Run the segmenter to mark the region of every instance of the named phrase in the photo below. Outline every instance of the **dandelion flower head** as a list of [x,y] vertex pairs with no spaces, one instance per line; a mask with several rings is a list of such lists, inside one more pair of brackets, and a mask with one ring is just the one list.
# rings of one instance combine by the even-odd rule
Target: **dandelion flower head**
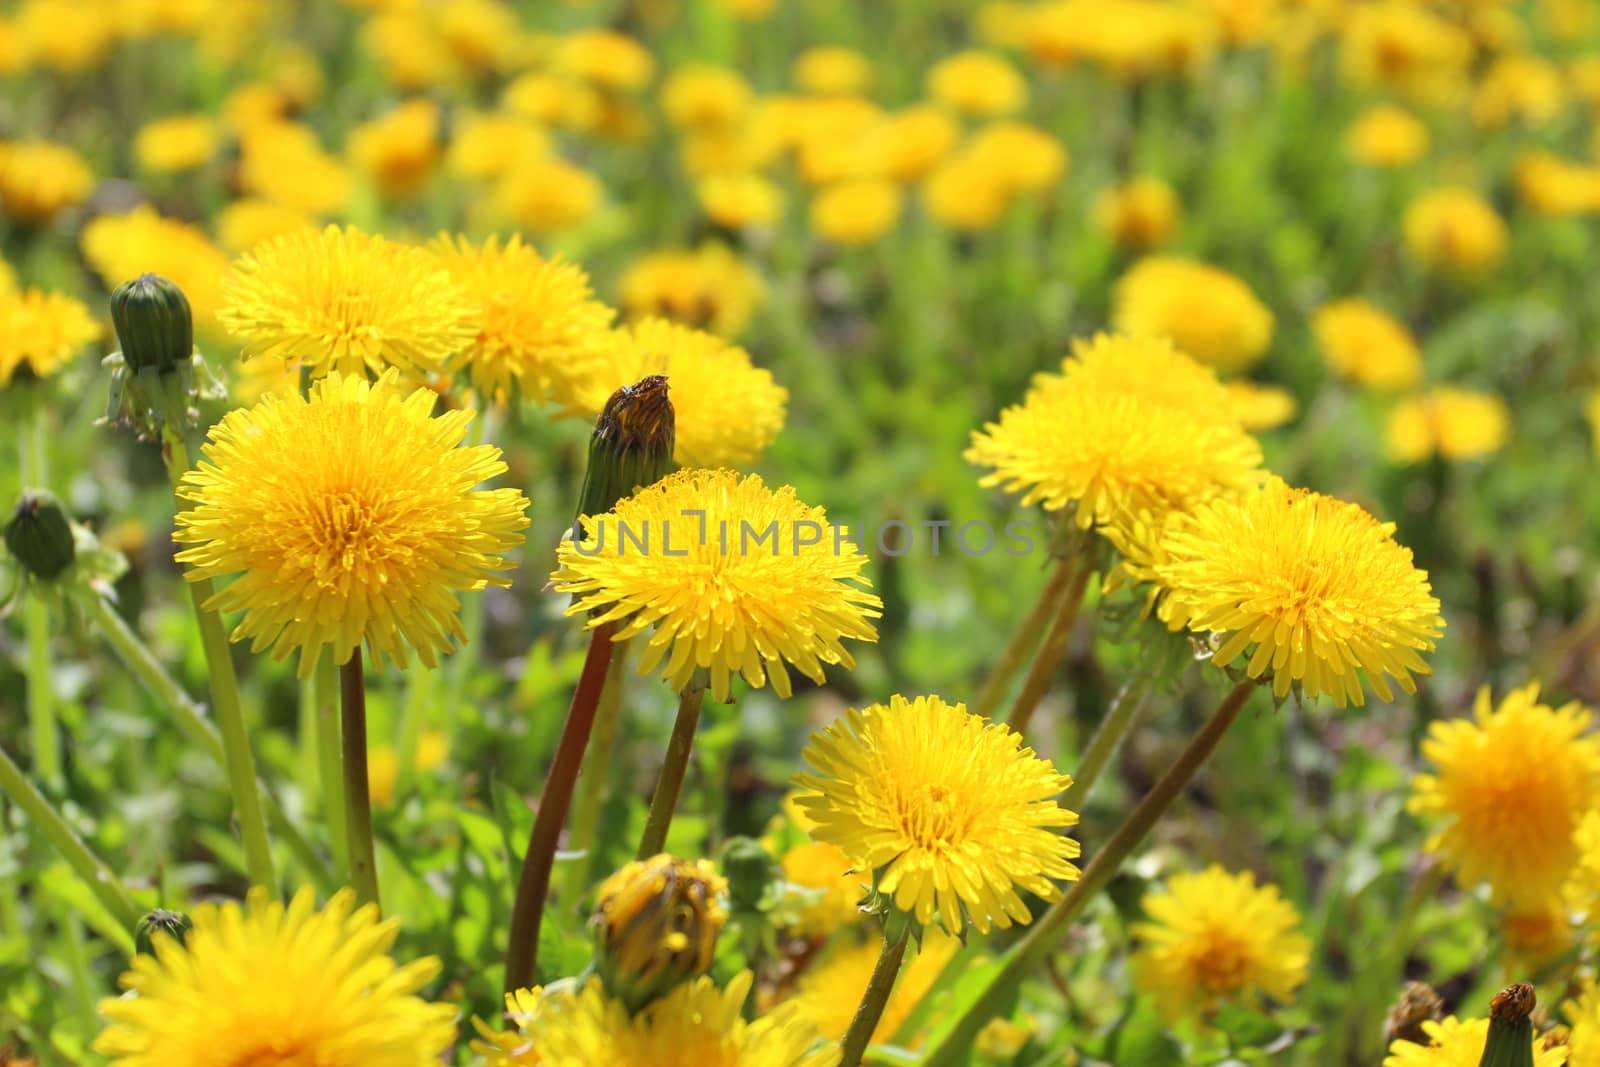
[[243,343],[243,356],[302,362],[316,379],[334,372],[379,376],[390,366],[415,379],[439,370],[450,358],[474,342],[478,325],[472,303],[438,259],[428,252],[349,228],[330,226],[319,232],[291,233],[260,245],[240,258],[225,285],[225,304],[219,316],[226,329]]
[[108,1023],[93,1045],[117,1067],[170,1067],[175,1064],[272,1064],[276,1067],[322,1067],[329,1064],[359,1064],[363,1067],[429,1067],[455,1039],[454,1008],[426,1003],[416,995],[440,970],[432,957],[400,966],[388,954],[398,932],[397,920],[380,921],[375,906],[354,907],[354,894],[343,890],[318,911],[310,890],[301,890],[288,905],[272,901],[258,888],[242,908],[236,903],[198,905],[184,943],[158,935],[154,955],[137,956],[120,982],[133,996],[102,1000],[99,1011]]
[[678,986],[674,991],[631,1015],[621,1002],[605,997],[599,978],[592,978],[577,991],[547,992],[529,1027],[542,1067],[756,1067],[835,1067],[840,1054],[836,1048],[815,1048],[816,1034],[792,1007],[781,1007],[751,1023],[742,1018],[742,1008],[754,980],[750,972],[743,972],[721,990],[707,975]]
[[[880,937],[875,944],[872,940],[840,942],[803,972],[793,997],[784,1003],[793,1005],[796,1013],[814,1027],[826,1041],[841,1041],[862,1001],[880,951]],[[934,928],[927,931],[913,953],[908,954],[871,1039],[873,1043],[888,1043],[928,992],[961,946],[961,941]]]
[[537,403],[549,399],[568,400],[580,384],[598,372],[604,340],[615,312],[595,298],[583,268],[559,258],[547,259],[515,235],[503,243],[494,236],[477,246],[460,237],[441,235],[431,247],[475,309],[476,336],[460,355],[473,388],[486,398],[504,405],[514,392]]
[[1496,708],[1488,688],[1480,690],[1471,717],[1433,722],[1421,751],[1435,771],[1414,777],[1409,811],[1443,823],[1427,843],[1465,887],[1488,882],[1497,901],[1515,910],[1539,910],[1557,900],[1581,853],[1575,834],[1584,815],[1600,802],[1600,740],[1587,733],[1593,715],[1575,702],[1556,708],[1539,703],[1537,682],[1508,693]]
[[245,613],[231,636],[281,659],[300,649],[299,676],[308,677],[326,645],[337,664],[345,664],[362,644],[405,667],[408,645],[429,668],[467,636],[458,618],[458,593],[511,582],[497,573],[513,566],[501,554],[521,544],[527,501],[516,489],[479,490],[475,487],[507,469],[494,446],[459,447],[473,412],[459,409],[432,417],[437,395],[423,387],[408,393],[392,370],[376,382],[336,373],[315,383],[308,400],[293,393],[268,393],[256,406],[233,411],[212,429],[200,467],[185,474],[178,493],[190,506],[177,517],[177,541],[188,546],[176,556],[192,580],[240,575],[212,598],[211,608]]
[[0,386],[10,385],[21,376],[42,379],[50,378],[87,345],[99,336],[100,328],[82,303],[64,294],[32,288],[15,293],[0,285]]
[[1242,370],[1262,358],[1273,336],[1274,315],[1238,277],[1205,263],[1171,256],[1151,256],[1139,261],[1116,283],[1113,300],[1113,324],[1121,334],[1170,338],[1178,349],[1224,373]]
[[1018,889],[1051,901],[1061,896],[1057,880],[1076,880],[1079,844],[1058,831],[1076,824],[1079,817],[1052,799],[1072,782],[1022,743],[1021,735],[931,695],[908,700],[895,694],[888,703],[855,710],[811,738],[803,757],[815,773],[797,775],[798,806],[816,822],[813,837],[837,845],[862,871],[873,871],[877,890],[923,925],[938,920],[947,932],[958,936],[969,923],[982,933],[1032,921]]
[[1441,386],[1412,397],[1396,405],[1386,417],[1384,441],[1386,453],[1391,460],[1402,463],[1418,462],[1436,455],[1448,460],[1474,460],[1492,455],[1503,447],[1510,433],[1510,415],[1505,403],[1498,395],[1450,386]]
[[1393,540],[1394,524],[1380,523],[1357,505],[1289,486],[1274,477],[1264,487],[1204,504],[1191,513],[1175,514],[1160,543],[1166,559],[1155,567],[1171,627],[1219,635],[1214,663],[1225,667],[1254,646],[1244,670],[1252,679],[1272,670],[1274,694],[1282,698],[1298,682],[1307,699],[1329,694],[1338,706],[1365,703],[1362,677],[1386,702],[1394,699],[1389,677],[1408,693],[1416,691],[1412,674],[1431,672],[1419,652],[1432,651],[1444,625],[1425,573],[1415,567],[1411,552]]
[[1326,362],[1339,374],[1359,384],[1383,391],[1398,391],[1414,387],[1422,380],[1423,368],[1421,351],[1405,326],[1387,313],[1363,300],[1353,298],[1334,301],[1318,309],[1313,320],[1313,331]]
[[975,434],[965,456],[972,464],[993,469],[979,483],[1021,493],[1024,507],[1038,502],[1051,511],[1076,504],[1075,519],[1080,528],[1109,521],[1120,514],[1186,508],[1223,490],[1243,488],[1260,483],[1261,450],[1235,417],[1229,396],[1210,369],[1181,353],[1164,339],[1102,335],[1075,345],[1074,355],[1063,362],[1061,373],[1037,375],[1024,402],[1002,412],[1000,418]]
[[646,675],[660,666],[668,684],[681,692],[699,669],[707,670],[714,699],[727,700],[735,674],[757,688],[770,682],[781,698],[793,694],[786,663],[820,684],[825,664],[855,667],[844,640],[876,641],[873,620],[883,607],[862,572],[866,558],[845,530],[832,528],[823,509],[802,503],[792,488],[769,489],[758,476],[741,477],[735,471],[692,469],[675,473],[621,501],[606,515],[582,517],[583,541],[562,541],[555,590],[577,597],[568,614],[590,612],[589,627],[618,622],[617,641],[652,631],[645,640],[638,670]]
[[1301,930],[1301,917],[1292,904],[1282,898],[1276,886],[1258,885],[1252,872],[1232,873],[1215,864],[1202,871],[1173,875],[1162,889],[1145,895],[1141,904],[1147,921],[1134,925],[1131,932],[1142,944],[1133,961],[1136,985],[1156,997],[1162,1013],[1169,1018],[1213,1010],[1225,1003],[1257,1004],[1262,994],[1287,1003],[1307,977],[1311,945]]

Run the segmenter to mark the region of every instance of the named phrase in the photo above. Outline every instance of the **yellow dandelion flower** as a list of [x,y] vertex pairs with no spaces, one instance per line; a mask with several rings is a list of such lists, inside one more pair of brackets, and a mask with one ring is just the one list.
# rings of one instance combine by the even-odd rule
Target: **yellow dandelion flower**
[[837,1048],[813,1048],[816,1035],[792,1007],[781,1007],[751,1023],[740,1015],[754,978],[746,971],[719,990],[710,977],[697,978],[631,1015],[621,1002],[606,997],[598,979],[591,979],[579,991],[547,992],[529,1026],[541,1067],[678,1067],[834,1067],[840,1058]]
[[93,189],[94,177],[84,160],[71,148],[46,141],[0,142],[0,212],[19,222],[31,224],[47,223],[63,210],[82,202]]
[[790,928],[803,937],[824,938],[861,917],[860,907],[867,893],[866,880],[869,876],[855,870],[851,860],[837,846],[821,841],[810,841],[785,850],[780,862],[784,881],[799,889],[804,899],[794,911],[795,921]]
[[819,96],[845,96],[864,93],[872,80],[872,62],[866,55],[853,49],[839,46],[822,45],[808,48],[798,55],[791,68],[791,80],[800,91]]
[[688,130],[723,129],[734,125],[746,115],[754,100],[754,93],[742,74],[731,68],[702,65],[692,65],[673,72],[662,86],[662,109],[669,121],[678,128]]
[[903,193],[894,183],[879,179],[858,179],[839,182],[821,189],[811,204],[810,217],[811,228],[819,235],[840,245],[859,245],[873,242],[889,231],[899,219],[903,204]]
[[1501,450],[1509,435],[1509,412],[1503,400],[1492,394],[1446,386],[1430,390],[1398,405],[1388,413],[1385,428],[1385,451],[1391,460],[1401,463],[1419,462],[1435,455],[1451,460],[1480,459]]
[[494,202],[500,214],[535,232],[548,233],[574,227],[589,218],[598,208],[603,196],[603,186],[592,173],[556,156],[546,156],[527,160],[505,172],[495,188]]
[[824,509],[803,504],[790,487],[771,491],[758,476],[741,477],[732,470],[681,470],[619,502],[609,514],[583,518],[584,541],[564,540],[559,548],[555,590],[577,597],[568,614],[592,612],[588,627],[618,622],[617,641],[651,630],[637,669],[646,675],[664,662],[663,675],[673,688],[682,691],[698,668],[709,670],[713,698],[726,702],[735,673],[757,688],[769,682],[781,697],[793,695],[785,661],[819,684],[824,681],[823,664],[856,666],[842,640],[876,641],[872,619],[881,615],[881,600],[862,587],[871,585],[861,573],[867,559],[845,529],[829,526]]
[[[546,259],[515,235],[502,244],[495,236],[476,246],[462,238],[442,235],[430,246],[476,310],[477,336],[461,353],[474,389],[496,403],[504,404],[514,391],[538,404],[550,399],[568,401],[580,385],[599,373],[607,333],[615,312],[594,298],[587,276],[580,266],[558,258]],[[643,374],[618,384],[633,384]]]
[[[1557,1066],[1563,1061],[1552,1058],[1555,1052],[1565,1051],[1569,1056],[1565,1062],[1571,1067],[1600,1067],[1600,985],[1593,976],[1584,976],[1578,987],[1577,995],[1562,1003],[1562,1014],[1570,1026],[1569,1046],[1565,1049],[1554,1049],[1544,1055],[1552,1056],[1548,1063]],[[1535,1067],[1546,1067],[1546,1061],[1540,1060]]]
[[1176,193],[1168,183],[1154,177],[1141,177],[1107,190],[1096,200],[1094,217],[1097,227],[1121,247],[1134,249],[1150,248],[1166,241],[1177,227],[1181,216],[1181,208]]
[[633,38],[612,30],[594,28],[579,30],[568,34],[560,43],[556,59],[560,67],[574,76],[599,86],[625,91],[640,89],[649,82],[654,72],[654,60],[646,47]]
[[375,905],[355,908],[351,891],[339,892],[318,912],[310,890],[301,890],[287,906],[270,900],[265,890],[256,889],[243,909],[236,903],[198,905],[184,944],[159,936],[153,956],[137,956],[120,982],[133,995],[103,1000],[98,1008],[108,1024],[93,1045],[117,1067],[171,1067],[176,1064],[270,1064],[293,1067],[346,1063],[372,1067],[429,1067],[454,1040],[453,1007],[426,1003],[415,994],[438,974],[439,962],[431,957],[401,967],[388,954],[398,932],[398,920],[380,921]]
[[909,700],[895,694],[888,704],[854,710],[811,739],[802,756],[817,773],[796,775],[797,805],[816,821],[813,837],[837,845],[861,870],[875,872],[876,889],[924,925],[938,919],[948,933],[960,935],[968,921],[982,933],[1032,921],[1019,889],[1052,901],[1062,895],[1056,880],[1075,880],[1081,872],[1069,861],[1080,854],[1080,844],[1057,831],[1077,824],[1078,816],[1051,800],[1072,782],[1022,743],[1021,735],[932,695]]
[[[812,1025],[825,1040],[841,1042],[864,995],[881,948],[881,937],[878,941],[850,942],[835,946],[823,958],[807,967],[801,976],[793,997],[783,1003],[792,1005],[797,1015]],[[870,1041],[876,1043],[890,1041],[961,947],[961,941],[934,928],[926,931],[919,946],[907,956]]]
[[1573,836],[1573,846],[1577,856],[1563,889],[1563,901],[1568,909],[1578,913],[1586,921],[1600,917],[1600,809],[1584,814]]
[[958,231],[975,232],[990,229],[999,221],[1011,203],[1011,189],[995,171],[983,161],[964,152],[944,162],[927,175],[921,186],[921,203],[928,215],[945,226]]
[[135,133],[134,156],[144,170],[166,173],[193,169],[206,163],[214,154],[218,140],[215,120],[204,114],[173,115],[145,124]]
[[1258,1004],[1262,995],[1288,1003],[1307,978],[1311,944],[1301,931],[1301,917],[1292,904],[1282,898],[1276,885],[1258,886],[1252,872],[1232,873],[1215,864],[1202,871],[1173,875],[1162,889],[1145,895],[1141,905],[1147,921],[1133,925],[1132,933],[1142,944],[1133,958],[1134,980],[1141,991],[1155,997],[1163,1016],[1174,1020],[1185,1015],[1210,1012],[1227,1003]]
[[229,333],[243,342],[243,357],[301,361],[317,378],[333,372],[379,375],[391,366],[414,378],[436,371],[472,342],[478,324],[472,303],[437,258],[428,252],[348,228],[328,227],[321,232],[290,234],[262,244],[240,258],[224,284],[225,305],[218,316]]
[[1547,151],[1535,150],[1521,153],[1513,164],[1513,180],[1518,197],[1541,214],[1555,218],[1588,215],[1600,210],[1600,168],[1569,161]]
[[221,244],[235,255],[249,251],[264,241],[287,235],[312,231],[319,228],[312,217],[296,209],[258,198],[246,198],[229,203],[219,211],[216,220],[216,233]]
[[665,375],[669,380],[675,412],[675,459],[685,467],[738,467],[751,465],[776,438],[784,425],[788,391],[775,383],[770,372],[754,366],[746,350],[708,333],[659,318],[647,318],[612,332],[598,347],[600,354],[590,376],[573,394],[573,410],[587,419],[597,417],[614,390],[650,375]]
[[1121,513],[1186,508],[1224,489],[1241,489],[1260,482],[1261,450],[1236,419],[1227,393],[1209,369],[1177,351],[1166,340],[1100,335],[1090,342],[1076,342],[1074,355],[1063,362],[1061,374],[1038,374],[1024,403],[1001,412],[1000,420],[975,433],[965,458],[976,465],[994,468],[979,484],[1023,493],[1023,506],[1039,502],[1052,511],[1076,504],[1075,520],[1081,528],[1109,521]]
[[1385,391],[1398,391],[1412,388],[1421,382],[1423,371],[1422,353],[1406,327],[1393,317],[1364,300],[1349,298],[1334,301],[1320,308],[1313,318],[1312,329],[1324,359],[1340,375],[1362,385]]
[[360,35],[362,47],[374,57],[385,80],[402,91],[413,91],[445,83],[451,79],[454,69],[446,43],[430,24],[421,7],[410,10],[400,8],[377,12],[363,24]]
[[1244,380],[1235,380],[1224,384],[1235,417],[1246,430],[1253,432],[1274,429],[1290,421],[1297,412],[1297,404],[1293,394],[1283,387],[1262,384]]
[[1115,284],[1112,321],[1116,329],[1122,333],[1170,338],[1180,350],[1223,372],[1240,371],[1261,359],[1272,339],[1274,315],[1238,277],[1198,261],[1166,256],[1150,256],[1138,262]]
[[79,242],[86,259],[108,289],[146,273],[161,274],[182,289],[190,304],[197,332],[214,336],[220,332],[217,315],[222,303],[222,280],[230,268],[226,257],[199,228],[162,216],[149,205],[140,205],[127,214],[98,216],[85,227]]
[[965,51],[942,59],[931,68],[927,76],[927,91],[931,98],[957,111],[976,116],[995,117],[1012,114],[1024,107],[1028,98],[1027,84],[1022,75],[1001,56],[985,51]]
[[1474,121],[1482,127],[1499,128],[1514,120],[1536,126],[1547,123],[1559,115],[1567,99],[1567,91],[1562,72],[1556,64],[1542,57],[1526,53],[1513,53],[1496,58],[1479,82],[1470,107]]
[[191,580],[240,574],[210,601],[215,610],[245,612],[231,638],[251,639],[254,652],[270,648],[278,660],[300,649],[299,676],[307,678],[327,645],[337,665],[348,661],[361,644],[405,667],[409,645],[429,668],[466,636],[458,618],[458,593],[511,582],[493,573],[512,566],[500,554],[521,544],[527,501],[516,489],[476,490],[476,485],[507,470],[495,446],[459,447],[473,412],[459,409],[431,417],[437,396],[424,387],[407,394],[393,370],[374,383],[335,372],[314,384],[309,398],[271,393],[253,408],[234,410],[212,429],[203,451],[208,461],[185,474],[178,494],[191,505],[178,515],[176,540],[190,546],[176,556]]
[[501,177],[517,167],[548,155],[550,150],[550,135],[539,125],[519,115],[500,113],[471,113],[458,118],[447,156],[447,167],[455,176],[472,179],[493,179]]
[[368,766],[368,788],[373,806],[380,809],[389,808],[393,804],[395,787],[398,781],[399,769],[399,758],[392,745],[382,745],[370,751]]
[[1429,839],[1427,849],[1438,854],[1464,887],[1488,882],[1496,899],[1514,910],[1541,910],[1557,899],[1580,854],[1574,835],[1584,814],[1600,801],[1600,739],[1585,735],[1593,715],[1574,701],[1556,710],[1539,702],[1537,682],[1510,692],[1496,709],[1487,686],[1479,692],[1472,717],[1432,723],[1421,753],[1437,770],[1414,778],[1408,809],[1416,814],[1442,818],[1446,823]]
[[1428,127],[1411,113],[1394,105],[1380,104],[1372,107],[1357,117],[1345,132],[1345,152],[1357,162],[1375,167],[1391,169],[1405,166],[1422,156],[1429,148],[1430,138]]
[[1065,175],[1070,164],[1066,148],[1055,136],[1037,127],[1014,120],[991,123],[975,133],[965,152],[976,164],[988,169],[1009,193],[1041,191],[1054,187]]
[[1444,625],[1425,573],[1414,566],[1411,552],[1393,540],[1394,524],[1379,522],[1358,506],[1289,486],[1274,477],[1263,488],[1201,504],[1194,512],[1176,514],[1161,540],[1166,559],[1156,567],[1171,628],[1216,634],[1220,642],[1212,661],[1223,668],[1254,646],[1245,668],[1248,677],[1259,678],[1271,669],[1275,696],[1283,697],[1296,682],[1308,699],[1329,694],[1338,706],[1365,704],[1362,676],[1385,702],[1394,699],[1387,675],[1408,693],[1416,691],[1412,673],[1431,672],[1418,651],[1432,651]]
[[49,378],[99,335],[100,329],[83,304],[64,294],[36,289],[10,292],[0,285],[0,387],[8,386],[15,380]]
[[929,104],[905,109],[888,118],[881,128],[879,149],[883,174],[899,182],[908,183],[918,181],[948,155],[960,136],[959,126],[946,112]]
[[[1440,1020],[1424,1020],[1421,1027],[1429,1042],[1425,1045],[1403,1039],[1392,1042],[1382,1067],[1478,1067],[1482,1059],[1489,1029],[1489,1020],[1485,1018],[1461,1020],[1452,1015]],[[1533,1062],[1536,1067],[1561,1067],[1568,1062],[1566,1048],[1542,1048],[1541,1035],[1535,1034],[1533,1040]]]
[[1424,269],[1446,270],[1469,277],[1481,274],[1499,263],[1504,256],[1509,237],[1506,224],[1487,201],[1471,189],[1446,187],[1423,193],[1407,207],[1403,221],[1403,235],[1407,251]]
[[350,199],[352,184],[350,174],[338,160],[323,149],[314,132],[301,124],[279,121],[253,129],[241,135],[240,182],[247,192],[313,215],[323,216],[339,212]]
[[1424,100],[1437,100],[1461,86],[1474,51],[1470,37],[1463,29],[1426,7],[1401,0],[1383,0],[1354,8],[1342,26],[1340,59],[1343,76],[1357,86],[1382,85]]
[[696,183],[696,196],[708,218],[718,225],[732,229],[741,229],[749,226],[772,224],[782,215],[785,199],[781,188],[770,179],[752,172],[725,172],[706,176]]
[[1558,902],[1540,909],[1500,915],[1500,929],[1504,942],[1504,964],[1509,973],[1535,974],[1575,946],[1578,932],[1572,923],[1570,913]]
[[384,195],[392,199],[403,199],[415,196],[432,174],[440,155],[439,141],[440,113],[438,105],[427,99],[414,99],[403,103],[382,116],[357,126],[350,131],[348,147],[350,156],[357,166],[373,180]]
[[620,302],[630,317],[661,316],[726,337],[736,337],[743,331],[764,294],[760,278],[744,260],[722,245],[710,244],[693,251],[673,251],[650,253],[628,265],[618,283]]
[[542,1062],[531,1035],[532,1025],[544,1000],[542,987],[513,991],[505,995],[505,1019],[513,1025],[507,1030],[496,1030],[480,1019],[473,1017],[472,1024],[478,1036],[469,1043],[470,1050],[482,1060],[480,1067],[538,1067]]

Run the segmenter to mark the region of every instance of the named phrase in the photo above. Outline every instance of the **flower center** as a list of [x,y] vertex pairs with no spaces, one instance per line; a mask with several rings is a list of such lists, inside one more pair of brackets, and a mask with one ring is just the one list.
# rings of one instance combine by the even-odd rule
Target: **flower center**
[[1251,958],[1244,945],[1228,934],[1218,931],[1209,931],[1204,937],[1199,951],[1195,953],[1192,962],[1198,984],[1212,994],[1225,995],[1241,988],[1247,983],[1251,968]]
[[930,783],[921,786],[906,797],[901,808],[902,829],[908,839],[924,849],[942,850],[959,842],[967,836],[967,810],[946,786]]

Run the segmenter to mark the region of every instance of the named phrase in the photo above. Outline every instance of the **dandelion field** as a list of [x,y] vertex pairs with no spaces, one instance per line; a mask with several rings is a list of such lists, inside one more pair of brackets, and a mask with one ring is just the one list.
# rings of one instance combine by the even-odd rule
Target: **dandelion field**
[[0,1064],[234,1067],[674,1067],[1600,1064],[1600,745],[1590,711],[1598,704],[1600,372],[1590,271],[1600,196],[1600,8],[1583,0],[339,0],[0,0],[0,759]]

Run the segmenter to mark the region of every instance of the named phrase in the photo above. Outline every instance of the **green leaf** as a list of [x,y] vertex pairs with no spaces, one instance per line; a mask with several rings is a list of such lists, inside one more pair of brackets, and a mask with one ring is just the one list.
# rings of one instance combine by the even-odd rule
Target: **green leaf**
[[1265,1046],[1277,1039],[1283,1033],[1283,1027],[1267,1014],[1258,1010],[1236,1005],[1230,1005],[1218,1011],[1212,1020],[1213,1024],[1227,1036],[1233,1051]]

